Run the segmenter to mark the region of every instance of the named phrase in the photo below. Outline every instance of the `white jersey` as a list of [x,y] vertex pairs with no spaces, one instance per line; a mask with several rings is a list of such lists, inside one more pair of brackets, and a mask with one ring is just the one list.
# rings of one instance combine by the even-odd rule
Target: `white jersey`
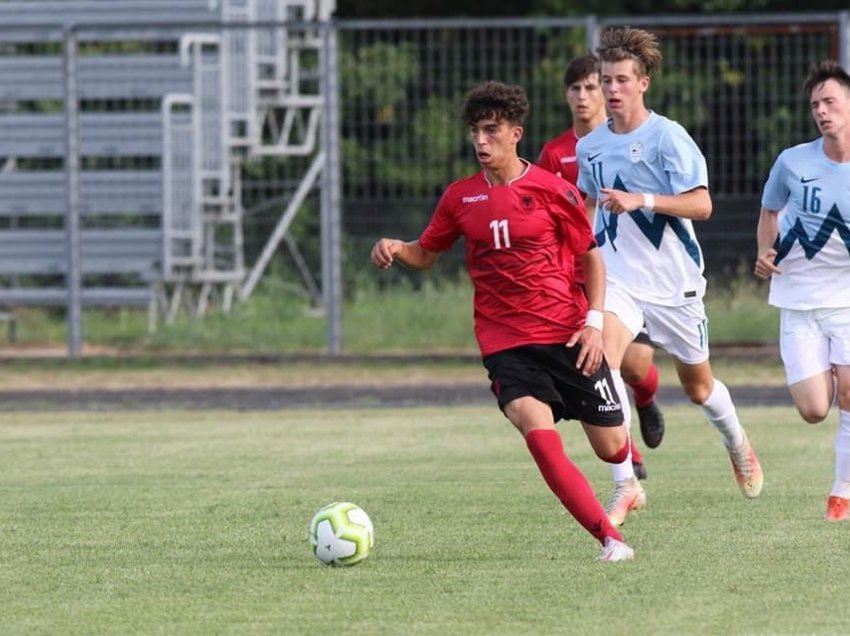
[[703,257],[690,220],[641,209],[615,216],[601,207],[599,188],[610,188],[635,193],[674,195],[708,186],[706,162],[697,145],[681,125],[651,111],[649,117],[637,130],[620,134],[612,132],[610,120],[579,140],[577,151],[579,167],[578,188],[597,200],[593,232],[605,258],[608,277],[637,299],[659,305],[679,306],[703,297],[706,286]]
[[768,303],[781,308],[804,310],[823,308],[850,307],[850,162],[836,163],[823,154],[823,138],[789,148],[779,155],[765,184],[762,197],[762,206],[768,210],[781,211],[780,220],[778,253],[775,263],[783,274],[772,276]]

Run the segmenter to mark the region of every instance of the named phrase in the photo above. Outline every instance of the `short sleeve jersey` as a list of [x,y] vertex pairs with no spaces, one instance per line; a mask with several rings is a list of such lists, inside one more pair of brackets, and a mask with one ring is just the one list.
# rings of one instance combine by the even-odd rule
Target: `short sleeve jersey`
[[771,278],[769,304],[783,308],[803,310],[819,308],[850,307],[850,162],[838,163],[828,158],[823,152],[823,138],[789,148],[780,154],[770,172],[762,193],[762,206],[768,210],[781,211],[776,263],[783,274]]
[[541,149],[537,163],[541,167],[565,179],[573,184],[577,184],[578,168],[576,156],[576,147],[578,140],[572,127],[560,135],[545,143]]
[[572,262],[575,256],[594,247],[594,241],[583,203],[575,187],[546,171],[529,164],[523,174],[506,185],[491,185],[483,172],[452,183],[445,191],[419,241],[424,250],[446,252],[459,238],[464,238],[467,269],[474,287],[474,320],[476,337],[483,356],[528,344],[552,344],[565,342],[585,324],[587,308],[585,298],[573,281]]
[[610,120],[579,140],[577,148],[579,171],[578,187],[596,200],[594,232],[605,259],[608,277],[637,299],[665,306],[680,306],[704,295],[705,287],[703,255],[690,220],[642,209],[618,215],[605,211],[600,200],[600,188],[611,188],[627,192],[675,195],[708,185],[706,162],[697,145],[681,125],[651,111],[646,121],[634,131],[621,134],[612,132]]

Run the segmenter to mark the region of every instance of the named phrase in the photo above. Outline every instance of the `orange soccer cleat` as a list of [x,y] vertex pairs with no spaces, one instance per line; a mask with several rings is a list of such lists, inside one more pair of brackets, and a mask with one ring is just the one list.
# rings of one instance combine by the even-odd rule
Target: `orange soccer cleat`
[[646,502],[646,495],[644,490],[635,477],[615,482],[615,487],[610,499],[605,509],[611,524],[615,526],[621,526],[624,522],[626,517],[631,510],[637,510],[643,508]]
[[848,499],[831,495],[828,499],[825,517],[826,521],[846,521],[850,517],[850,513],[848,510]]

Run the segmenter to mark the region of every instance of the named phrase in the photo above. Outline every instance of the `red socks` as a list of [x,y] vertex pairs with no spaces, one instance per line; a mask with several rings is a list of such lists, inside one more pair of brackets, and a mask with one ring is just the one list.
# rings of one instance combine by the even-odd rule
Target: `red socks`
[[619,464],[627,459],[630,448],[634,450],[634,444],[631,439],[631,437],[629,437],[623,447],[612,456],[610,457],[601,457],[601,459],[607,463],[614,464]]
[[633,392],[636,406],[640,408],[646,407],[653,402],[656,393],[659,387],[659,374],[656,366],[652,364],[643,379],[636,383],[629,385]]
[[641,453],[631,437],[630,438],[630,442],[632,457],[632,463],[643,463],[643,458]]
[[577,521],[602,544],[608,535],[622,542],[623,538],[610,522],[603,508],[582,472],[571,461],[565,453],[560,435],[556,429],[537,429],[528,433],[525,439],[528,448],[548,486]]

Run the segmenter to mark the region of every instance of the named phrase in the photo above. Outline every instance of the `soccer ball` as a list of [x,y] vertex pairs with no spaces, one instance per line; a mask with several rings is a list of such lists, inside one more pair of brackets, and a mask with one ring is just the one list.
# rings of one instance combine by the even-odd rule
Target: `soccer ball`
[[336,502],[327,505],[318,510],[313,517],[309,529],[309,541],[314,554],[322,563],[340,566],[354,565],[364,560],[371,554],[374,544],[374,535],[373,524],[364,510],[351,502]]

